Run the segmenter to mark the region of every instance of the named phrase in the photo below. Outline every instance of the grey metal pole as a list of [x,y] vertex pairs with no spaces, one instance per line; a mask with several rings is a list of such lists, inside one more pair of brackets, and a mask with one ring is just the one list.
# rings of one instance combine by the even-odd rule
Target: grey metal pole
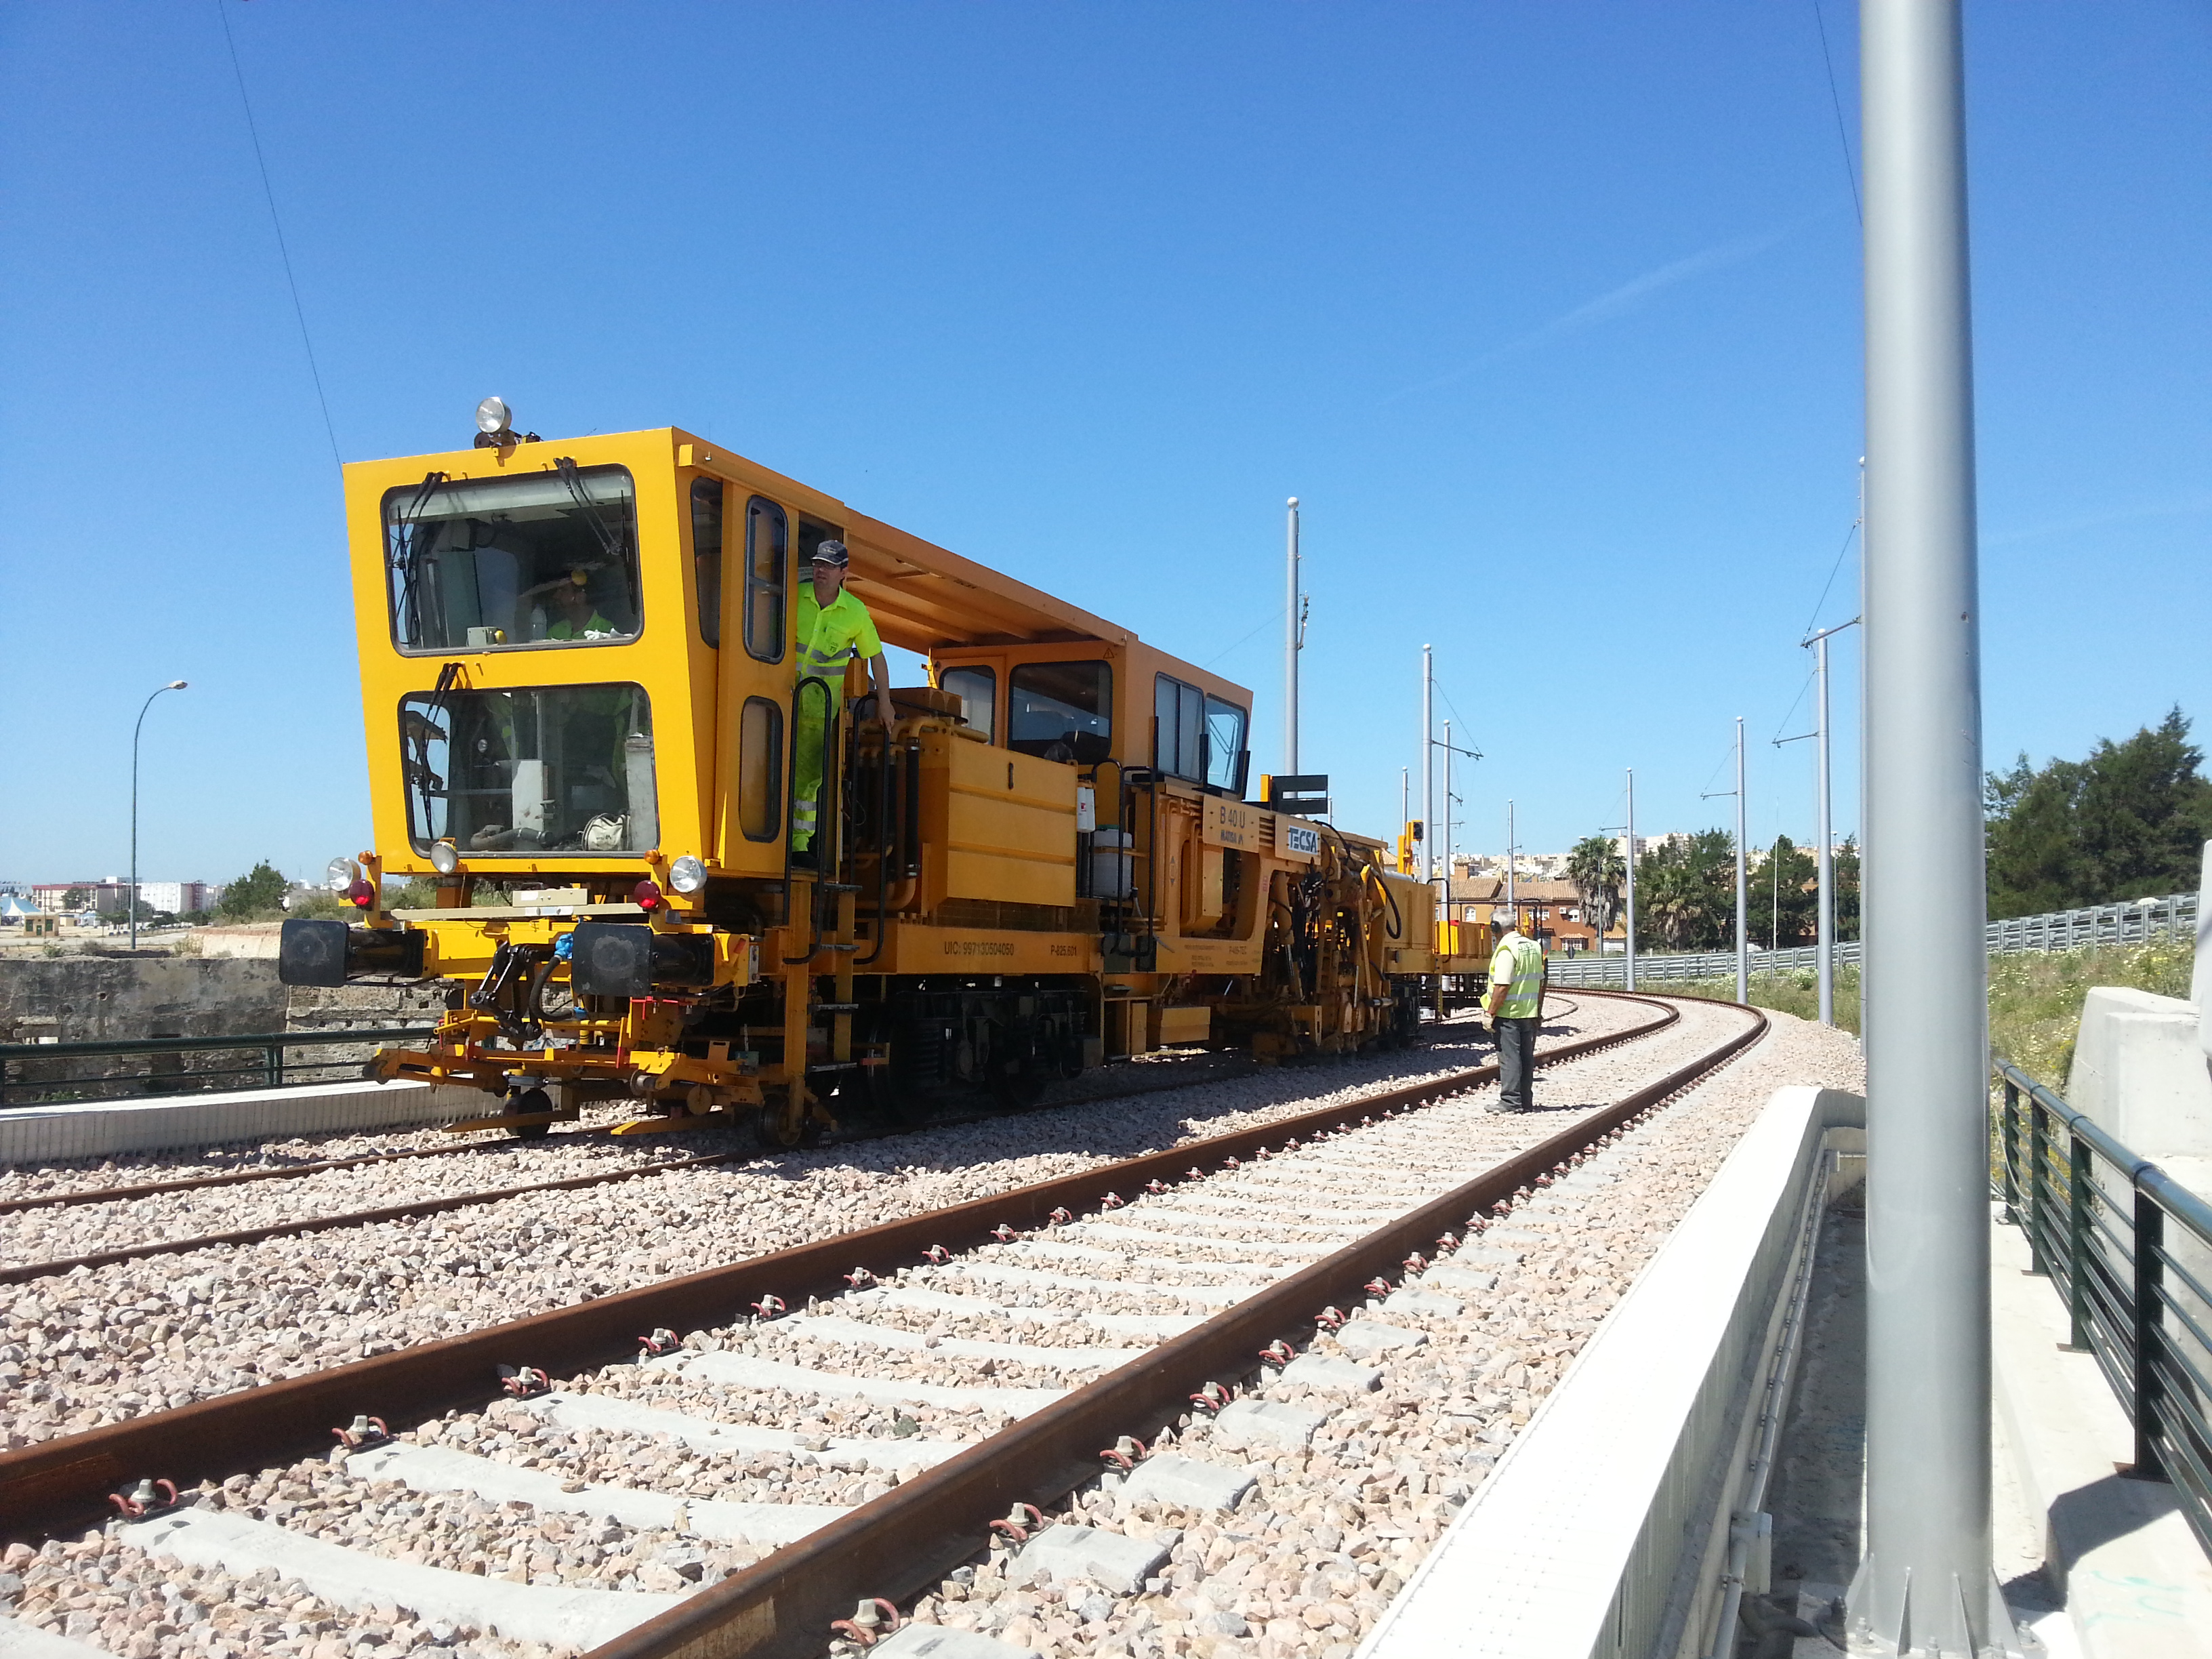
[[1516,903],[1516,833],[1515,814],[1515,802],[1510,799],[1508,804],[1508,836],[1507,841],[1506,902],[1509,906]]
[[1290,497],[1287,503],[1286,546],[1287,598],[1285,671],[1285,676],[1284,734],[1285,775],[1295,775],[1298,772],[1299,724],[1299,653],[1302,647],[1303,618],[1300,613],[1300,526],[1297,497]]
[[1627,802],[1625,848],[1626,888],[1625,988],[1632,992],[1636,988],[1636,908],[1635,889],[1636,844],[1633,805],[1633,770],[1627,769]]
[[1816,641],[1816,807],[1818,844],[1817,864],[1818,879],[1816,939],[1819,1019],[1823,1025],[1833,1027],[1833,949],[1835,928],[1831,799],[1831,741],[1827,635],[1824,633]]
[[1862,908],[1868,974],[1868,1348],[1866,1551],[1850,1591],[1848,1622],[1856,1645],[1878,1652],[1967,1656],[2014,1644],[1993,1578],[1990,1537],[1990,1376],[1984,846],[1974,469],[1960,21],[1959,0],[1862,0],[1868,470],[1864,684],[1868,843]]
[[1432,647],[1425,643],[1422,648],[1422,731],[1419,753],[1424,766],[1423,803],[1423,836],[1422,877],[1425,884],[1432,884],[1434,871],[1433,754],[1432,691]]
[[1443,766],[1441,844],[1443,864],[1443,914],[1449,915],[1452,860],[1452,723],[1448,720],[1443,724]]
[[1400,824],[1400,834],[1401,837],[1405,835],[1410,811],[1410,769],[1401,768],[1401,792]]
[[1747,879],[1746,841],[1746,782],[1743,718],[1736,717],[1735,794],[1736,803],[1735,852],[1735,907],[1736,1001],[1741,1005],[1748,1005],[1748,961]]
[[139,740],[143,721],[153,701],[165,691],[185,690],[188,683],[181,680],[163,685],[148,696],[134,725],[131,767],[131,869],[128,903],[129,917],[129,947],[135,951],[137,942],[139,895],[137,843],[137,826]]

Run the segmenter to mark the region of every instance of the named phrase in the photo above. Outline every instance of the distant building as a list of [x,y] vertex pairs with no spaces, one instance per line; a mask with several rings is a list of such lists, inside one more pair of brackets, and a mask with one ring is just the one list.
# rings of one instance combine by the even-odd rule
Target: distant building
[[[33,884],[29,890],[33,902],[46,914],[64,914],[88,908],[101,914],[120,913],[128,909],[130,884],[127,878],[112,876],[100,880]],[[142,881],[139,884],[140,902],[151,911],[183,914],[210,908],[220,899],[222,887],[198,881]],[[72,891],[82,896],[76,906],[66,902]]]
[[141,882],[140,886],[141,901],[155,911],[185,915],[212,908],[221,890],[202,881]]
[[[1572,884],[1565,880],[1522,876],[1517,860],[1513,895],[1522,916],[1523,932],[1552,951],[1577,954],[1599,949],[1595,927],[1585,919],[1581,900]],[[1459,875],[1452,879],[1449,896],[1454,919],[1488,924],[1496,908],[1504,902],[1506,883],[1502,876]],[[1625,939],[1625,925],[1617,919],[1607,941]]]

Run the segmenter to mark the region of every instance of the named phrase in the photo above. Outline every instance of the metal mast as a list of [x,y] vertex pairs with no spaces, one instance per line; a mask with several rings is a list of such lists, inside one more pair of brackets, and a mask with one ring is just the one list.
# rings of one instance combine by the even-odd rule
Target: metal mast
[[1633,807],[1633,770],[1630,768],[1627,771],[1627,797],[1626,836],[1626,895],[1625,981],[1626,990],[1632,991],[1636,988],[1636,907],[1635,887],[1636,844]]
[[1748,1004],[1748,926],[1746,830],[1746,764],[1743,717],[1736,717],[1735,795],[1736,803],[1735,876],[1736,1000],[1741,1006]]
[[1508,799],[1508,826],[1505,901],[1510,907],[1516,902],[1516,843],[1514,799]]
[[1443,726],[1443,765],[1441,854],[1443,864],[1443,901],[1445,914],[1449,915],[1449,887],[1452,872],[1452,723],[1447,719]]
[[1966,1656],[2015,1644],[1991,1569],[1985,916],[1973,436],[1960,21],[1959,0],[1862,0],[1868,471],[1865,550],[1866,858],[1863,897],[1869,1158],[1867,1186],[1868,1343],[1866,1548],[1847,1601],[1853,1646],[1876,1652]]
[[1299,668],[1298,655],[1302,647],[1304,618],[1301,603],[1298,498],[1290,497],[1287,503],[1286,547],[1287,590],[1285,650],[1285,697],[1284,730],[1285,775],[1293,775],[1298,773]]
[[1432,647],[1425,643],[1422,648],[1422,692],[1420,755],[1424,766],[1423,806],[1422,878],[1425,883],[1432,883],[1434,834],[1433,793]]

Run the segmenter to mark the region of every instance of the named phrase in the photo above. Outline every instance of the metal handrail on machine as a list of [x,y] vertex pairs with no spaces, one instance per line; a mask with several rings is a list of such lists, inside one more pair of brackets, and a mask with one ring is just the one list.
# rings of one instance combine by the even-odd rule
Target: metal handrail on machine
[[2021,1226],[2030,1247],[2033,1273],[2051,1278],[2069,1308],[2070,1347],[2092,1354],[2133,1425],[2136,1451],[2130,1477],[2171,1482],[2183,1513],[2201,1544],[2212,1550],[2212,1429],[2205,1413],[2212,1395],[2212,1205],[2122,1144],[2064,1100],[2006,1060],[1993,1065],[2003,1091],[1993,1135],[1997,1191],[2006,1223]]

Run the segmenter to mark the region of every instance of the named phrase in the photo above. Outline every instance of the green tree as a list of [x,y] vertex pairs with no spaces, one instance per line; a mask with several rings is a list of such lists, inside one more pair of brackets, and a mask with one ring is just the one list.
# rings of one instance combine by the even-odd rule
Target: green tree
[[264,860],[228,885],[217,908],[220,915],[228,921],[241,921],[283,913],[283,901],[289,884],[283,876]]
[[1575,843],[1568,856],[1567,876],[1577,892],[1584,920],[1595,929],[1601,939],[1612,930],[1621,909],[1625,864],[1614,840],[1604,836],[1590,836]]
[[1855,837],[1847,837],[1836,849],[1831,864],[1834,890],[1835,937],[1839,940],[1854,940],[1859,938],[1861,884],[1861,854]]
[[1734,942],[1734,840],[1727,831],[1715,828],[1646,850],[1638,858],[1637,874],[1639,928],[1649,927],[1668,949],[1680,951],[1715,950]]
[[[1749,873],[1749,931],[1753,942],[1783,948],[1814,941],[1816,928],[1817,896],[1817,866],[1814,853],[1797,847],[1787,835],[1780,835],[1764,857],[1756,861]],[[1856,850],[1853,854],[1853,909],[1856,914]],[[1843,912],[1838,879],[1838,916]]]
[[82,886],[75,886],[67,890],[63,897],[62,908],[65,913],[79,913],[88,907],[91,902],[91,896],[88,890]]
[[2052,760],[2038,771],[2021,753],[2009,772],[1987,775],[1984,802],[1989,911],[1993,917],[2021,915],[2185,890],[2197,882],[2202,843],[2212,836],[2212,784],[2199,774],[2203,752],[2189,740],[2191,722],[2176,706],[2155,728],[2144,727],[2119,744],[2102,738],[2082,762]]

